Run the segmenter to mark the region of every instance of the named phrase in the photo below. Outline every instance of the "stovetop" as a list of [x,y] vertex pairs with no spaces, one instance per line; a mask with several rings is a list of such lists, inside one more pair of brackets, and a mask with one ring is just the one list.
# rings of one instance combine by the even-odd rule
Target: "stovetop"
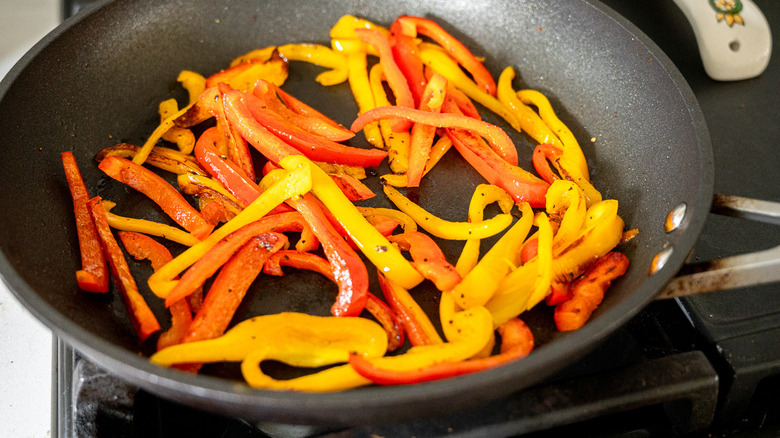
[[[441,418],[416,420],[404,423],[332,430],[271,424],[249,425],[244,421],[196,411],[159,398],[124,383],[84,359],[62,342],[57,343],[57,379],[53,436],[318,436],[341,437],[397,436],[558,436],[563,433],[579,436],[779,436],[780,426],[780,333],[780,284],[717,292],[673,301],[655,301],[585,358],[541,385],[481,407]],[[692,29],[672,1],[636,2],[608,0],[602,1],[638,26],[668,55],[688,81],[700,103],[711,134],[715,161],[715,192],[780,202],[780,185],[775,173],[780,166],[780,154],[775,152],[780,134],[777,121],[780,105],[776,95],[780,81],[780,62],[776,55],[760,78],[727,83],[710,80],[703,71]],[[690,260],[709,260],[780,245],[780,227],[710,214]],[[780,22],[780,3],[770,0],[756,1],[771,24]],[[776,48],[780,31],[773,32]]]

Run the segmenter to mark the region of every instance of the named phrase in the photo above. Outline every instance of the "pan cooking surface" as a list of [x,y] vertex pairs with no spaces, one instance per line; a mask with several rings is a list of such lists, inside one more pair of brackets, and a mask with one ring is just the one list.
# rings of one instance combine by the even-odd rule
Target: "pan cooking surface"
[[[171,398],[246,418],[293,422],[352,423],[418,415],[423,402],[430,414],[486,401],[533,384],[572,361],[643,307],[678,269],[701,228],[712,193],[712,160],[706,127],[690,90],[665,56],[627,22],[587,2],[560,3],[551,0],[520,2],[307,2],[303,1],[167,2],[115,2],[77,21],[70,21],[53,32],[18,64],[0,85],[0,163],[0,187],[9,208],[0,209],[0,271],[9,286],[32,312],[61,336],[98,363],[145,388]],[[347,12],[388,26],[401,13],[433,18],[481,56],[494,76],[510,64],[518,72],[515,88],[536,88],[549,97],[559,116],[575,133],[588,159],[594,184],[608,198],[618,199],[627,228],[640,228],[640,236],[621,248],[633,262],[628,274],[615,283],[588,326],[565,336],[552,334],[549,312],[541,308],[527,317],[542,345],[523,362],[453,380],[406,387],[368,388],[333,394],[298,394],[257,391],[231,379],[188,375],[150,365],[143,355],[151,353],[152,343],[138,343],[117,293],[97,297],[77,290],[73,270],[80,266],[70,200],[59,157],[59,152],[73,149],[91,193],[118,202],[118,214],[165,221],[149,201],[103,176],[92,159],[98,150],[122,141],[141,144],[157,125],[157,102],[172,97],[186,99],[175,78],[183,68],[207,75],[225,67],[233,57],[263,46],[295,42],[328,43],[328,29]],[[327,314],[336,287],[316,276],[299,273],[280,279],[264,276],[250,295],[258,298],[240,307],[238,317],[288,310]],[[463,220],[472,190],[482,179],[452,151],[419,188],[421,205],[446,219]],[[324,88],[312,81],[319,68],[294,62],[284,89],[348,126],[358,112],[346,84]],[[681,230],[667,235],[662,228],[667,212],[683,201],[690,212]],[[650,278],[646,271],[655,254],[667,245],[676,248],[666,269]],[[522,134],[507,130],[518,147],[522,165],[529,170],[533,144]],[[149,277],[148,266],[130,262],[138,279]],[[232,366],[213,366],[216,375],[235,376]],[[420,299],[426,308],[436,309],[435,293]],[[454,260],[461,244],[445,245],[449,260]],[[507,128],[503,122],[482,109],[485,120]],[[161,302],[148,298],[157,315],[165,315]],[[368,147],[358,135],[350,145]],[[368,183],[379,194],[378,177]],[[389,206],[386,200],[377,199],[370,205]],[[142,292],[151,297],[142,280]]]

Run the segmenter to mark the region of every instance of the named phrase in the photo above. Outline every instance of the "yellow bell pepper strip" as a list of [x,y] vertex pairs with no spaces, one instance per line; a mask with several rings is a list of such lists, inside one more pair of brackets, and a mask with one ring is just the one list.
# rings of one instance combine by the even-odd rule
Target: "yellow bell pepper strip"
[[448,291],[461,282],[461,277],[455,269],[446,259],[440,248],[428,235],[418,232],[405,232],[400,234],[389,236],[388,240],[398,245],[401,250],[409,252],[413,260],[412,264],[426,279],[431,280],[440,291]]
[[388,185],[384,185],[384,191],[389,200],[402,211],[407,214],[421,227],[436,237],[452,240],[483,239],[498,234],[512,224],[512,216],[508,214],[498,214],[492,218],[477,222],[453,222],[442,219],[431,214],[418,205],[412,202],[396,189]]
[[224,334],[246,294],[250,286],[262,270],[265,263],[272,255],[280,250],[287,241],[284,237],[275,233],[265,233],[252,238],[238,249],[223,266],[210,287],[199,310],[193,318],[182,339],[182,344],[216,338]]
[[569,129],[557,116],[547,98],[541,93],[535,90],[521,90],[517,92],[517,96],[522,102],[536,106],[542,120],[553,130],[560,140],[560,145],[556,144],[562,151],[559,157],[552,161],[562,178],[570,180],[577,184],[584,192],[589,206],[602,200],[602,196],[590,182],[586,159],[576,139]]
[[398,210],[386,208],[366,207],[362,207],[358,206],[357,208],[360,213],[370,221],[372,216],[384,216],[393,219],[399,223],[405,232],[412,232],[417,231],[417,223],[407,214]]
[[[137,260],[149,260],[153,269],[157,270],[174,258],[166,247],[150,237],[143,234],[132,232],[120,231],[118,235],[127,253]],[[192,315],[191,310],[186,300],[181,300],[170,307],[171,317],[171,325],[168,331],[161,333],[158,339],[157,346],[158,351],[168,346],[177,344],[181,342],[192,320]]]
[[[418,187],[425,171],[425,166],[429,160],[434,138],[437,127],[421,124],[413,124],[411,131],[410,150],[409,167],[407,171],[407,187]],[[442,76],[438,74],[434,74],[425,87],[418,109],[422,111],[426,111],[434,113],[440,113],[446,93],[447,85],[446,79]]]
[[361,251],[381,272],[395,283],[410,290],[424,279],[392,244],[372,226],[368,222],[352,203],[346,197],[332,180],[319,167],[312,165],[307,158],[300,156],[292,156],[281,165],[290,171],[309,162],[312,178],[312,192],[328,209],[346,231],[351,239]]
[[489,147],[485,144],[484,140],[468,132],[458,129],[449,129],[447,135],[451,138],[453,145],[469,164],[477,170],[489,183],[500,187],[509,193],[516,203],[527,202],[534,208],[544,207],[545,202],[544,197],[549,185],[534,175],[519,167],[510,164],[504,160]]
[[484,91],[475,83],[461,70],[459,66],[449,55],[438,48],[433,48],[428,45],[420,44],[420,56],[425,65],[429,66],[432,70],[444,76],[453,85],[475,101],[481,104],[502,118],[516,130],[520,132],[522,129],[515,114],[496,98],[492,95]]
[[280,86],[286,81],[289,73],[289,62],[276,51],[266,60],[253,59],[225,69],[210,76],[206,79],[205,86],[207,89],[215,86],[220,83],[224,83],[234,89],[245,91],[251,91],[256,81],[261,78]]
[[[358,110],[359,114],[368,111],[376,106],[375,100],[369,78],[367,63],[367,56],[365,52],[356,52],[348,54],[347,58],[348,80],[353,95],[358,106]],[[363,133],[366,139],[370,144],[379,149],[385,149],[382,137],[378,123],[369,123]]]
[[[430,153],[422,176],[426,176],[452,147],[452,140],[446,135],[438,138],[431,148]],[[394,187],[407,187],[407,178],[405,175],[391,174],[386,174],[381,177],[386,183]],[[392,158],[390,154],[393,151],[389,151],[388,158]]]
[[229,65],[229,67],[234,67],[240,64],[255,61],[259,61],[264,62],[270,59],[274,52],[278,52],[278,46],[267,46],[267,47],[256,49],[239,56],[233,59]]
[[333,49],[339,52],[347,54],[358,52],[368,53],[370,55],[379,56],[374,47],[360,40],[356,32],[357,29],[369,29],[374,30],[380,33],[385,37],[389,37],[389,31],[384,27],[370,21],[350,15],[343,15],[331,29],[329,33],[331,40],[331,45]]
[[317,44],[287,44],[278,47],[280,54],[289,61],[303,61],[331,69],[316,75],[315,80],[323,86],[337,85],[346,81],[348,77],[348,73],[346,67],[346,58],[343,54],[328,47]]
[[577,185],[570,181],[558,180],[553,183],[548,190],[546,197],[546,211],[551,218],[557,218],[559,225],[552,244],[557,247],[569,245],[576,239],[585,221],[587,209],[584,195]]
[[[470,202],[468,212],[468,222],[479,222],[484,220],[484,210],[487,205],[496,202],[503,213],[509,213],[514,205],[514,202],[507,192],[499,187],[489,184],[479,184],[475,190]],[[455,266],[457,270],[462,277],[467,275],[479,261],[480,239],[468,239],[463,248]]]
[[[369,29],[356,29],[356,33],[359,38],[374,47],[377,51],[379,55],[379,61],[382,66],[388,84],[393,93],[396,106],[411,108],[415,108],[415,102],[405,77],[395,62],[389,40],[386,36],[375,30]],[[407,131],[411,126],[411,122],[404,120],[400,120],[395,122],[393,129],[396,132],[402,132]]]
[[[194,157],[176,150],[165,147],[153,147],[145,162],[147,164],[172,173],[179,174],[191,173],[201,175],[206,175],[205,170],[199,165]],[[120,143],[120,144],[103,149],[96,155],[95,160],[99,162],[103,160],[106,156],[112,155],[124,158],[132,159],[140,149],[138,146],[126,143]]]
[[497,87],[497,96],[500,102],[504,104],[515,116],[522,130],[526,133],[539,144],[551,144],[557,147],[562,147],[562,143],[553,131],[542,119],[539,115],[520,100],[512,86],[512,81],[515,77],[515,71],[511,66],[507,66],[499,76]]
[[273,104],[269,103],[276,98],[271,89],[259,80],[252,96],[246,96],[245,101],[254,119],[275,135],[311,159],[317,161],[322,161],[364,167],[377,167],[388,154],[384,151],[373,149],[366,149],[347,146],[307,131],[290,122],[280,115],[272,110]]
[[72,198],[74,215],[82,265],[82,269],[76,271],[76,277],[79,288],[88,292],[101,293],[107,292],[109,287],[109,275],[107,261],[102,249],[99,235],[91,216],[88,205],[90,199],[87,188],[74,155],[71,151],[61,153],[61,158],[70,193]]
[[[388,152],[388,160],[391,171],[398,175],[406,172],[408,168],[411,134],[408,132],[394,132],[392,128],[392,120],[381,120],[377,122],[370,123],[364,127],[364,134],[369,135],[366,130],[374,126],[378,123],[379,130],[382,136],[385,148]],[[381,64],[375,64],[371,69],[369,73],[369,81],[374,99],[375,107],[391,105],[387,97],[384,86],[384,73]]]
[[186,70],[182,70],[177,77],[177,81],[187,90],[189,99],[188,100],[188,105],[191,105],[198,101],[201,95],[206,89],[205,82],[206,84],[206,78],[195,72]]
[[169,263],[149,277],[148,284],[153,293],[159,297],[166,298],[178,281],[173,279],[194,263],[225,237],[244,226],[256,221],[264,216],[274,208],[289,198],[302,195],[311,189],[312,183],[310,166],[305,163],[293,167],[285,176],[274,183],[235,217],[218,228],[205,239],[182,253]]
[[295,125],[313,134],[319,135],[333,141],[340,142],[346,141],[352,138],[355,134],[343,126],[271,83],[263,81],[275,94],[277,98],[268,100],[268,103],[272,105],[272,110]]
[[522,216],[516,222],[493,246],[451,292],[456,304],[461,308],[466,309],[478,306],[482,306],[490,300],[499,290],[499,286],[504,278],[519,265],[519,259],[520,249],[533,223],[533,212],[527,203],[523,203],[520,207]]
[[[165,305],[169,306],[179,300],[186,297],[195,291],[223,265],[227,262],[236,251],[252,238],[265,233],[300,232],[306,227],[306,223],[301,215],[295,212],[290,212],[266,216],[256,221],[246,225],[226,236],[213,246],[182,275],[180,279],[165,298]],[[281,234],[274,234],[267,238],[269,248],[278,241],[285,244],[287,238]]]
[[102,204],[106,213],[108,223],[110,227],[117,230],[141,233],[159,237],[187,246],[192,246],[200,242],[195,236],[181,229],[165,224],[142,219],[130,218],[117,215],[109,211],[117,204],[107,200],[103,200]]
[[572,298],[556,306],[554,317],[557,329],[561,331],[571,331],[582,327],[587,321],[592,313],[600,304],[606,291],[615,279],[625,274],[629,265],[628,259],[625,255],[615,252],[611,252],[595,261],[581,277],[571,283]]
[[433,324],[426,314],[406,289],[394,283],[379,273],[378,275],[379,283],[385,298],[391,309],[398,315],[404,331],[412,346],[434,345],[444,343]]
[[494,368],[526,357],[534,347],[534,337],[530,329],[522,320],[515,318],[499,326],[498,330],[501,337],[500,353],[494,356],[455,362],[442,362],[416,369],[401,371],[380,368],[363,356],[351,355],[349,364],[362,376],[367,378],[376,384],[385,385],[412,384],[454,377]]
[[169,129],[175,125],[175,120],[186,113],[191,107],[187,106],[172,114],[158,125],[139,150],[133,157],[133,162],[139,165],[143,164],[155,145]]
[[443,47],[449,55],[453,57],[463,68],[471,74],[481,91],[493,96],[496,96],[496,85],[490,73],[480,60],[476,58],[468,48],[434,21],[422,17],[402,16],[397,19],[401,24],[400,28],[406,36],[414,38],[418,33],[427,36]]
[[336,366],[311,374],[289,379],[278,380],[264,374],[260,366],[263,361],[275,359],[267,356],[269,349],[263,348],[252,351],[241,363],[241,370],[246,383],[253,388],[281,391],[322,392],[330,392],[343,391],[369,385],[371,381],[362,377],[348,364]]
[[516,166],[518,162],[517,151],[511,139],[502,129],[497,126],[459,114],[445,113],[434,113],[396,106],[375,108],[358,116],[349,128],[354,132],[359,131],[368,123],[384,119],[402,118],[410,121],[440,128],[457,129],[465,130],[485,138],[497,154],[508,163]]
[[132,324],[140,340],[144,341],[150,336],[161,328],[155,316],[139,291],[123,253],[113,235],[106,218],[105,212],[101,204],[101,200],[99,196],[91,199],[88,203],[88,207],[97,231],[110,270],[130,318]]
[[538,234],[537,255],[535,260],[537,265],[536,276],[532,292],[528,299],[526,310],[529,310],[548,296],[551,290],[553,271],[552,273],[553,253],[553,232],[547,216],[544,212],[540,212],[535,216],[534,223],[539,229]]
[[161,177],[150,170],[133,162],[120,157],[108,156],[100,162],[98,167],[109,176],[116,180],[125,184],[144,194],[157,204],[165,213],[180,225],[199,239],[203,239],[211,233],[213,226],[207,223],[203,218],[176,189]]
[[[173,125],[162,137],[165,140],[176,144],[180,151],[185,154],[191,153],[195,143],[195,137],[191,130]],[[178,105],[175,99],[169,99],[160,103],[158,107],[159,112],[162,122],[172,114],[178,111]]]
[[[457,340],[433,345],[414,346],[404,354],[377,358],[367,357],[368,363],[354,363],[356,358],[352,357],[350,363],[358,373],[365,372],[367,376],[387,376],[398,375],[405,376],[410,383],[418,373],[424,373],[426,368],[444,366],[439,364],[453,364],[473,357],[481,351],[493,338],[493,327],[491,315],[486,309],[479,307],[462,311],[455,315],[453,323],[458,325],[460,335]],[[399,384],[406,379],[401,378]]]
[[[259,316],[239,323],[219,338],[176,345],[162,350],[151,356],[151,362],[163,366],[185,363],[208,363],[226,361],[235,362],[244,361],[255,366],[259,374],[259,361],[249,359],[259,357],[252,352],[264,351],[263,359],[276,360],[298,367],[318,367],[347,362],[351,351],[377,358],[386,352],[387,342],[385,331],[379,324],[366,318],[352,317],[322,317],[290,312]],[[254,379],[248,379],[248,383],[254,386]],[[329,382],[330,385],[338,385],[342,382]]]

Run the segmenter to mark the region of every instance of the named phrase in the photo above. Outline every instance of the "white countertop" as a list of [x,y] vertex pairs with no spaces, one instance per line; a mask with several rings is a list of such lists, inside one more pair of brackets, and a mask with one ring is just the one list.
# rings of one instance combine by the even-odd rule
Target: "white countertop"
[[[50,330],[32,316],[16,299],[4,284],[0,283],[0,383],[0,437],[33,438],[47,437],[51,435],[52,337]],[[60,22],[60,0],[0,0],[1,11],[0,16],[0,77],[4,77],[7,72],[24,53]]]

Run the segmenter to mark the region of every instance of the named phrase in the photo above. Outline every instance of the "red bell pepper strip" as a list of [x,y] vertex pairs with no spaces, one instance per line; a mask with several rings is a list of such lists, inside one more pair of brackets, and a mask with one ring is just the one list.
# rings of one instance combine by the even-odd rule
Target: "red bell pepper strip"
[[184,337],[183,342],[192,342],[216,338],[224,334],[241,302],[244,298],[250,286],[261,271],[267,260],[284,246],[286,238],[278,233],[264,233],[251,238],[238,249],[223,266],[206,295],[200,309],[194,317]]
[[593,263],[582,276],[573,281],[570,287],[572,298],[558,305],[554,313],[554,320],[559,331],[569,331],[578,329],[584,325],[601,302],[612,281],[621,276],[627,271],[629,264],[628,258],[623,254],[616,252],[610,252]]
[[[147,235],[134,232],[120,231],[118,235],[127,252],[137,260],[150,260],[153,270],[157,270],[174,258],[166,247]],[[192,313],[187,300],[179,300],[170,307],[171,317],[171,327],[157,339],[157,350],[181,343],[192,320]]]
[[443,112],[453,112],[455,111],[446,110],[447,101],[455,105],[459,111],[455,112],[463,114],[468,117],[475,118],[473,119],[481,120],[481,116],[470,98],[463,92],[453,86],[450,86],[447,91],[445,106],[443,108]]
[[412,346],[417,346],[439,344],[444,343],[429,318],[406,290],[394,284],[379,272],[378,279],[386,301],[390,307],[398,316],[405,332]]
[[454,128],[469,131],[487,139],[491,146],[500,157],[508,163],[517,166],[518,162],[517,151],[511,139],[502,129],[497,126],[459,114],[443,113],[432,113],[409,108],[394,106],[387,106],[372,109],[358,116],[350,127],[353,132],[357,132],[368,123],[384,119],[397,118],[402,118],[416,123],[420,123],[441,128]]
[[460,274],[456,271],[455,267],[448,262],[438,245],[428,235],[418,232],[412,232],[408,231],[400,234],[389,236],[388,240],[398,244],[400,249],[410,252],[413,261],[412,264],[425,278],[431,280],[440,291],[448,291],[455,287],[461,280]]
[[546,204],[545,194],[549,186],[546,182],[531,174],[520,167],[511,165],[502,159],[479,138],[465,131],[449,129],[448,134],[452,140],[454,146],[458,151],[487,181],[502,188],[507,191],[516,203],[528,202],[532,208],[543,208]]
[[424,74],[424,68],[423,63],[417,52],[417,44],[413,38],[404,34],[399,20],[395,20],[390,29],[392,51],[394,59],[398,67],[406,79],[408,85],[414,99],[415,107],[419,106],[427,80]]
[[[388,84],[394,95],[396,106],[410,108],[415,108],[415,101],[406,79],[402,72],[399,68],[395,61],[390,43],[387,37],[378,31],[371,29],[356,29],[355,31],[358,37],[365,42],[371,45],[377,50],[382,67]],[[392,129],[396,132],[401,132],[408,131],[412,124],[409,121],[403,120],[396,123]]]
[[336,282],[339,287],[339,292],[330,312],[335,316],[358,316],[363,310],[366,304],[369,280],[365,264],[329,220],[320,204],[312,194],[308,193],[296,199],[290,199],[286,202],[301,214],[318,239],[329,262]]
[[[265,274],[283,276],[282,266],[289,266],[298,269],[305,269],[320,273],[335,282],[330,263],[325,259],[313,253],[294,250],[280,250],[272,255],[265,264],[263,270]],[[401,323],[398,317],[387,304],[371,293],[367,292],[366,310],[382,325],[388,336],[388,350],[393,351],[404,344],[404,335]]]
[[542,179],[551,184],[559,178],[551,168],[550,166],[550,162],[557,162],[563,154],[563,150],[555,145],[549,144],[538,144],[534,150],[532,157],[532,162],[535,169]]
[[114,156],[108,156],[99,164],[99,168],[112,178],[125,184],[143,193],[158,205],[167,215],[197,238],[202,240],[210,234],[214,227],[205,220],[196,209],[192,207],[179,191],[161,177],[150,170],[129,160]]
[[[437,128],[433,126],[417,123],[412,126],[410,144],[409,161],[407,173],[407,187],[418,187],[424,173],[430,154]],[[447,81],[442,75],[434,74],[427,84],[423,92],[419,106],[419,110],[434,113],[440,113],[446,95]]]
[[89,195],[78,165],[72,152],[68,151],[61,154],[61,158],[72,199],[82,264],[82,269],[76,272],[77,283],[81,289],[89,292],[104,293],[109,289],[109,279],[108,266],[102,249],[100,240],[88,207]]
[[403,371],[383,369],[373,364],[363,356],[356,354],[350,354],[349,363],[357,373],[377,384],[384,385],[411,384],[453,377],[494,368],[526,357],[533,348],[534,344],[533,334],[522,320],[516,318],[503,323],[498,329],[502,339],[501,350],[500,354],[488,357],[457,362],[441,362],[413,370]]
[[287,231],[300,232],[304,229],[305,223],[301,215],[295,212],[291,212],[267,216],[244,226],[222,239],[184,273],[165,299],[166,307],[194,292],[224,264],[236,251],[240,247],[253,237],[268,232],[274,232],[278,233]]
[[228,159],[236,164],[246,175],[252,181],[256,181],[256,177],[253,160],[251,156],[247,141],[243,138],[235,127],[228,122],[224,109],[224,103],[222,96],[233,89],[225,84],[221,83],[217,87],[220,92],[220,100],[218,104],[217,127],[222,133],[227,143],[227,155]]
[[155,316],[140,293],[122,251],[114,237],[108,223],[105,211],[101,203],[101,197],[94,197],[89,202],[88,206],[100,238],[102,247],[108,262],[113,277],[129,315],[132,324],[139,338],[143,341],[156,332],[160,330],[160,326]]
[[259,86],[268,87],[275,95],[268,99],[269,108],[281,116],[286,120],[310,133],[324,137],[332,141],[341,142],[351,139],[355,134],[340,124],[282,90],[271,82],[260,80],[255,87],[255,91]]
[[479,59],[476,58],[468,48],[434,21],[421,17],[403,16],[397,19],[401,23],[401,27],[405,32],[405,34],[411,37],[417,37],[416,33],[420,33],[432,39],[444,48],[446,52],[456,60],[464,69],[470,73],[475,82],[479,85],[480,89],[493,96],[496,96],[496,84],[490,73]]
[[251,114],[257,122],[285,142],[312,160],[363,167],[377,167],[388,154],[384,151],[376,149],[366,149],[347,146],[308,132],[284,119],[281,115],[269,109],[265,98],[247,94],[244,98]]

